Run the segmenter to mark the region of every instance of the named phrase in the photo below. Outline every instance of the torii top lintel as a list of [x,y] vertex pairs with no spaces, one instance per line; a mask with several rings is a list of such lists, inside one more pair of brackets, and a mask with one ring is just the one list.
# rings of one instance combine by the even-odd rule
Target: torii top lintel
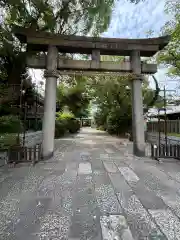
[[145,56],[148,57],[152,56],[157,52],[165,47],[169,42],[171,36],[165,36],[157,38],[137,39],[130,39],[108,38],[102,38],[92,37],[78,36],[66,35],[54,34],[40,31],[36,31],[29,28],[15,28],[14,32],[19,39],[23,43],[27,43],[29,48],[34,51],[47,51],[48,45],[56,45],[59,51],[65,53],[72,53],[91,54],[93,50],[99,50],[102,55],[112,55],[129,56],[134,49],[140,51],[141,56]]

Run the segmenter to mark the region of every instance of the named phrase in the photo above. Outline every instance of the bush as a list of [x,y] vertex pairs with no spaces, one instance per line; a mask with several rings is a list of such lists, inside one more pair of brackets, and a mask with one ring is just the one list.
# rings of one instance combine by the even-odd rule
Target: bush
[[55,133],[55,137],[57,138],[62,137],[65,133],[70,132],[70,133],[74,133],[78,132],[80,128],[80,124],[78,120],[77,121],[72,113],[68,113],[64,112],[65,113],[57,113],[56,116],[56,120]]
[[113,111],[115,112],[110,112],[107,118],[107,132],[111,134],[115,134],[117,135],[124,134],[124,133],[129,131],[131,124],[131,117],[129,116],[123,116],[119,115],[117,111]]
[[6,115],[8,116],[4,116],[0,117],[0,133],[17,133],[22,131],[23,129],[23,125],[21,121],[18,117],[19,116],[10,115]]
[[58,122],[56,119],[55,126],[55,138],[59,138],[63,136],[65,136],[63,135],[67,132],[67,128],[66,123],[67,122],[63,121],[58,120]]
[[79,121],[75,119],[71,119],[68,125],[68,129],[70,133],[77,133],[80,129],[80,122]]
[[63,120],[68,121],[72,119],[76,119],[75,118],[74,114],[68,112],[64,112],[60,113],[60,112],[56,114],[57,118],[56,116],[56,120],[61,120],[59,121]]
[[104,126],[101,126],[97,127],[97,130],[104,131],[106,130]]
[[20,140],[17,135],[18,134],[4,134],[0,136],[0,149],[5,150],[9,149],[11,147],[15,146],[19,146],[21,145]]

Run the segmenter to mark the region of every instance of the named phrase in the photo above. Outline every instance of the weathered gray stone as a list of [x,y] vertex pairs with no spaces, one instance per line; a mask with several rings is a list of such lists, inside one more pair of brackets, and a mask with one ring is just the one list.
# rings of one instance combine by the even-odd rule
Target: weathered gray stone
[[118,170],[115,164],[112,162],[109,163],[104,161],[103,163],[107,172],[112,173],[116,173]]
[[133,240],[133,238],[130,230],[127,224],[125,217],[122,215],[112,215],[108,216],[102,216],[100,219],[101,226],[102,230],[102,235],[104,240],[121,240],[119,239],[126,240]]
[[118,192],[118,198],[127,217],[127,221],[132,233],[134,238],[137,239],[164,239],[164,237],[162,233],[161,233],[156,225],[151,218],[148,212],[143,206],[136,196],[132,194],[128,199],[126,194],[124,197],[123,191],[120,195]]
[[101,186],[96,188],[96,185],[95,188],[95,193],[98,204],[98,206],[103,213],[106,214],[115,214],[122,213],[122,209],[119,203],[112,187],[109,185],[102,184]]
[[162,209],[158,210],[149,210],[150,213],[155,220],[158,225],[159,226],[161,230],[167,238],[169,240],[171,240],[180,239],[180,224],[179,219],[175,216],[174,215],[169,209],[165,210],[161,210]]
[[79,175],[86,174],[91,174],[92,173],[91,164],[89,163],[81,163],[79,164],[78,173]]
[[120,167],[118,168],[121,174],[123,175],[127,182],[135,182],[135,183],[139,181],[139,178],[130,168],[126,167]]
[[[31,240],[61,239],[70,240],[90,239],[99,240],[105,238],[103,234],[110,231],[107,229],[102,231],[103,225],[99,223],[111,218],[115,219],[114,215],[120,216],[121,224],[116,224],[115,220],[112,221],[112,232],[121,232],[120,237],[124,240],[131,239],[136,240],[159,239],[157,240],[179,239],[180,195],[180,184],[175,166],[179,167],[179,163],[173,163],[173,168],[167,167],[166,162],[159,165],[145,158],[136,158],[125,148],[113,153],[106,155],[102,155],[100,160],[100,154],[104,154],[104,146],[111,148],[108,144],[116,139],[105,133],[101,134],[94,129],[85,128],[76,138],[67,138],[58,140],[59,148],[58,147],[53,158],[47,161],[40,162],[34,167],[25,166],[20,165],[14,168],[0,168],[0,238],[8,240],[26,239]],[[92,173],[78,175],[79,164],[85,164],[85,171],[83,167],[83,174],[91,166]],[[81,139],[92,140],[97,149],[91,148],[91,141],[84,141],[80,142],[78,136],[83,137]],[[177,235],[173,234],[173,225]],[[173,170],[176,176],[173,179]]]

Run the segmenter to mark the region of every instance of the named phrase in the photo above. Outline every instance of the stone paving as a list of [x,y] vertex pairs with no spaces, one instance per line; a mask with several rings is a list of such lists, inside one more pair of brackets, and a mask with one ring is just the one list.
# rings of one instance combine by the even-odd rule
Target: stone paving
[[122,144],[124,141],[93,129],[85,128],[79,133],[77,137],[64,138],[56,142],[57,149],[53,158],[47,161],[38,163],[35,167],[25,165],[19,165],[14,168],[0,168],[0,239],[5,240],[89,240],[156,240],[175,240],[180,239],[180,162],[173,160],[165,160],[160,164],[148,158],[137,158],[132,155],[132,144]]

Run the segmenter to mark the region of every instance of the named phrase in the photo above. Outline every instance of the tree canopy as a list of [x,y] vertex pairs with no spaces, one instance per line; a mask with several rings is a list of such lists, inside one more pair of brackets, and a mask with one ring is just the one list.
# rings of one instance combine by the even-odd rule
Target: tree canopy
[[67,106],[70,111],[71,112],[78,118],[87,117],[89,116],[89,112],[90,96],[88,93],[87,79],[85,77],[81,76],[76,76],[72,77],[68,77],[68,79],[64,79],[63,82],[60,83],[57,88],[57,103],[59,110],[59,111],[63,111],[63,108]]
[[[97,35],[106,29],[108,26],[111,14],[111,9],[113,5],[113,0],[104,1],[100,0],[87,0],[89,1],[64,0],[60,1],[56,0],[52,1],[44,0],[0,0],[0,8],[2,15],[0,21],[1,21],[0,30],[0,83],[17,84],[19,87],[25,75],[29,77],[25,62],[26,53],[24,50],[24,45],[20,44],[13,33],[13,29],[14,25],[25,27],[30,27],[39,30],[64,34],[74,34],[87,35],[85,34]],[[17,89],[17,94],[8,86],[8,97],[4,99],[4,91],[1,91],[0,101],[3,102],[10,99],[12,94],[16,100],[21,89]]]
[[180,76],[180,4],[178,0],[173,0],[175,1],[169,1],[167,2],[165,11],[172,16],[171,20],[167,22],[163,28],[163,34],[167,34],[171,35],[171,40],[167,47],[157,55],[157,59],[159,63],[164,64],[168,67],[169,71],[169,75],[174,76]]

